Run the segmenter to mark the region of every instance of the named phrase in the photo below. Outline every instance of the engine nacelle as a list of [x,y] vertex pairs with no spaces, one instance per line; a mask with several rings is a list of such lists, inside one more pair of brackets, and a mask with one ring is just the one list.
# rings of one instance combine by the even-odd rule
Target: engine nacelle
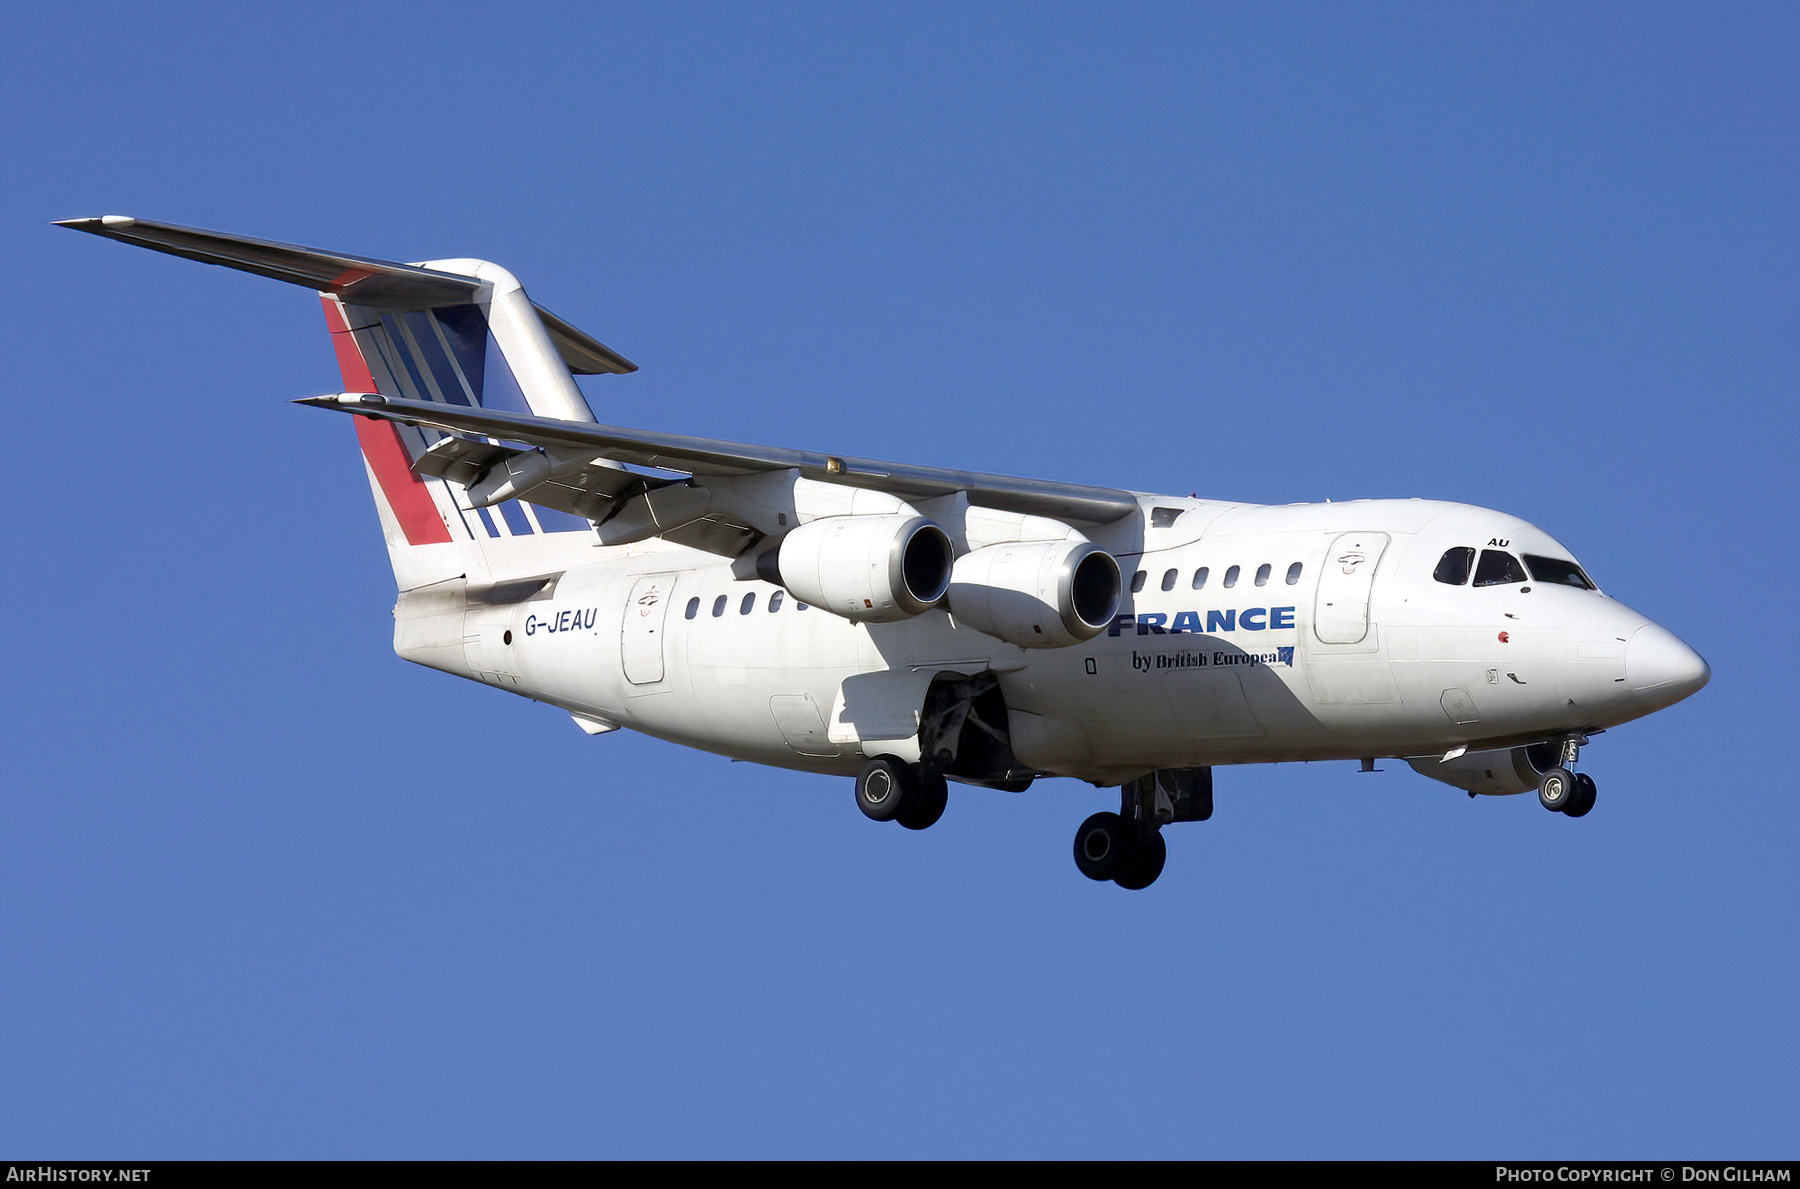
[[941,527],[917,514],[898,513],[887,515],[857,515],[825,517],[795,528],[782,539],[779,549],[763,557],[763,576],[780,584],[801,601],[856,622],[891,622],[915,616],[939,603],[950,583],[953,555],[950,539]]
[[1109,626],[1117,612],[1122,590],[1120,571],[1112,556],[1085,539],[998,544],[975,550],[956,560],[949,588],[949,607],[958,621],[990,635],[1025,648],[1063,647],[1091,639]]
[[1538,747],[1516,747],[1509,749],[1469,752],[1445,763],[1433,758],[1410,759],[1406,762],[1418,773],[1472,793],[1488,795],[1510,795],[1536,790],[1543,772],[1556,763],[1553,753],[1540,756],[1542,764],[1536,763],[1531,753],[1541,751]]

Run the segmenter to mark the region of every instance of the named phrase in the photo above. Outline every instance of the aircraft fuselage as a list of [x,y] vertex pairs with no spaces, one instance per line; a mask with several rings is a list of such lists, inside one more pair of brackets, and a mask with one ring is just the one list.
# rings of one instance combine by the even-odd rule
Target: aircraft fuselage
[[1128,587],[1112,627],[1090,641],[1065,648],[1023,649],[957,623],[952,607],[894,623],[858,624],[806,605],[766,581],[736,578],[729,560],[658,540],[599,550],[526,599],[490,604],[442,591],[463,612],[456,649],[408,647],[408,619],[429,611],[403,599],[397,646],[404,656],[568,709],[591,730],[619,726],[739,759],[824,773],[855,775],[872,739],[891,738],[902,758],[930,681],[948,674],[995,674],[1006,706],[1012,751],[1026,768],[1110,785],[1155,769],[1238,763],[1425,756],[1502,747],[1618,725],[1680,699],[1706,681],[1705,663],[1653,621],[1596,590],[1537,580],[1450,584],[1433,577],[1445,552],[1458,549],[1568,558],[1555,539],[1513,516],[1465,505],[1411,499],[1271,507],[1145,496],[1143,516],[1092,535],[1118,559]]

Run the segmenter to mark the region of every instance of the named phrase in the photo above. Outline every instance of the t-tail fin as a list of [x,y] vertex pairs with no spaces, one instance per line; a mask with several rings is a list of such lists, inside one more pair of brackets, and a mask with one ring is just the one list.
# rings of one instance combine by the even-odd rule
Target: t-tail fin
[[[636,365],[531,302],[513,275],[489,261],[458,259],[402,264],[119,216],[62,221],[63,226],[318,290],[346,390],[592,423],[594,417],[571,374],[627,373]],[[465,488],[419,473],[413,466],[442,433],[357,417],[357,432],[399,587],[404,590],[461,575],[501,577],[553,566],[559,549],[546,537],[591,529],[588,521],[571,513],[512,500],[489,507],[472,507]]]

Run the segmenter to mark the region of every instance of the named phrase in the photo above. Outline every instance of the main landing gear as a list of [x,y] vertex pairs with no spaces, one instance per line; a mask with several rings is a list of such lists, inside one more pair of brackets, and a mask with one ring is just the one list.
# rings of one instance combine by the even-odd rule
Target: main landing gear
[[1140,890],[1149,886],[1160,874],[1166,862],[1167,848],[1159,828],[1128,820],[1116,813],[1108,811],[1094,814],[1082,823],[1075,836],[1074,860],[1082,874],[1096,881],[1112,881],[1129,890]]
[[855,795],[858,807],[864,815],[875,821],[895,821],[907,829],[923,830],[938,822],[947,806],[947,783],[942,773],[892,756],[881,756],[867,761],[857,778]]
[[1560,762],[1542,774],[1538,791],[1540,803],[1548,810],[1578,818],[1586,815],[1595,805],[1597,794],[1596,784],[1589,775],[1572,771],[1573,766],[1578,760],[1580,747],[1587,742],[1582,736],[1569,736],[1560,743]]
[[1082,874],[1097,881],[1111,881],[1128,890],[1141,890],[1151,885],[1163,871],[1168,852],[1161,828],[1174,822],[1208,820],[1213,810],[1213,785],[1211,768],[1161,769],[1121,786],[1121,811],[1096,813],[1083,822],[1074,839],[1074,860]]

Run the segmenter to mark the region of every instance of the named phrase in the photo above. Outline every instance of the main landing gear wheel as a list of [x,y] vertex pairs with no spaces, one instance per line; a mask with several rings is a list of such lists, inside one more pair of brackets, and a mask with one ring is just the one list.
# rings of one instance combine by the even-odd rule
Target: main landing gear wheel
[[1594,780],[1584,772],[1576,775],[1576,790],[1571,804],[1563,811],[1568,817],[1583,817],[1594,807],[1597,796],[1597,789]]
[[1082,874],[1096,881],[1111,880],[1127,867],[1133,855],[1136,827],[1116,813],[1100,812],[1091,816],[1082,823],[1075,836],[1074,853],[1075,862]]
[[1151,885],[1162,872],[1167,857],[1166,842],[1159,829],[1139,838],[1130,861],[1114,878],[1114,882],[1122,888],[1129,890],[1141,890]]
[[1161,873],[1166,861],[1166,843],[1159,830],[1147,829],[1113,812],[1100,812],[1089,817],[1077,831],[1074,844],[1074,860],[1082,874],[1097,881],[1112,881],[1129,890],[1140,890],[1149,886]]
[[855,794],[858,807],[865,816],[876,821],[892,821],[902,812],[909,800],[917,802],[919,789],[917,779],[910,765],[895,756],[881,756],[868,760],[856,779]]
[[894,819],[903,827],[912,830],[925,830],[940,819],[947,805],[947,781],[941,773],[922,771],[916,775],[916,796],[911,803],[904,803]]
[[1557,766],[1543,774],[1538,791],[1540,803],[1548,810],[1555,812],[1565,812],[1576,800],[1578,785],[1575,775],[1565,767]]

